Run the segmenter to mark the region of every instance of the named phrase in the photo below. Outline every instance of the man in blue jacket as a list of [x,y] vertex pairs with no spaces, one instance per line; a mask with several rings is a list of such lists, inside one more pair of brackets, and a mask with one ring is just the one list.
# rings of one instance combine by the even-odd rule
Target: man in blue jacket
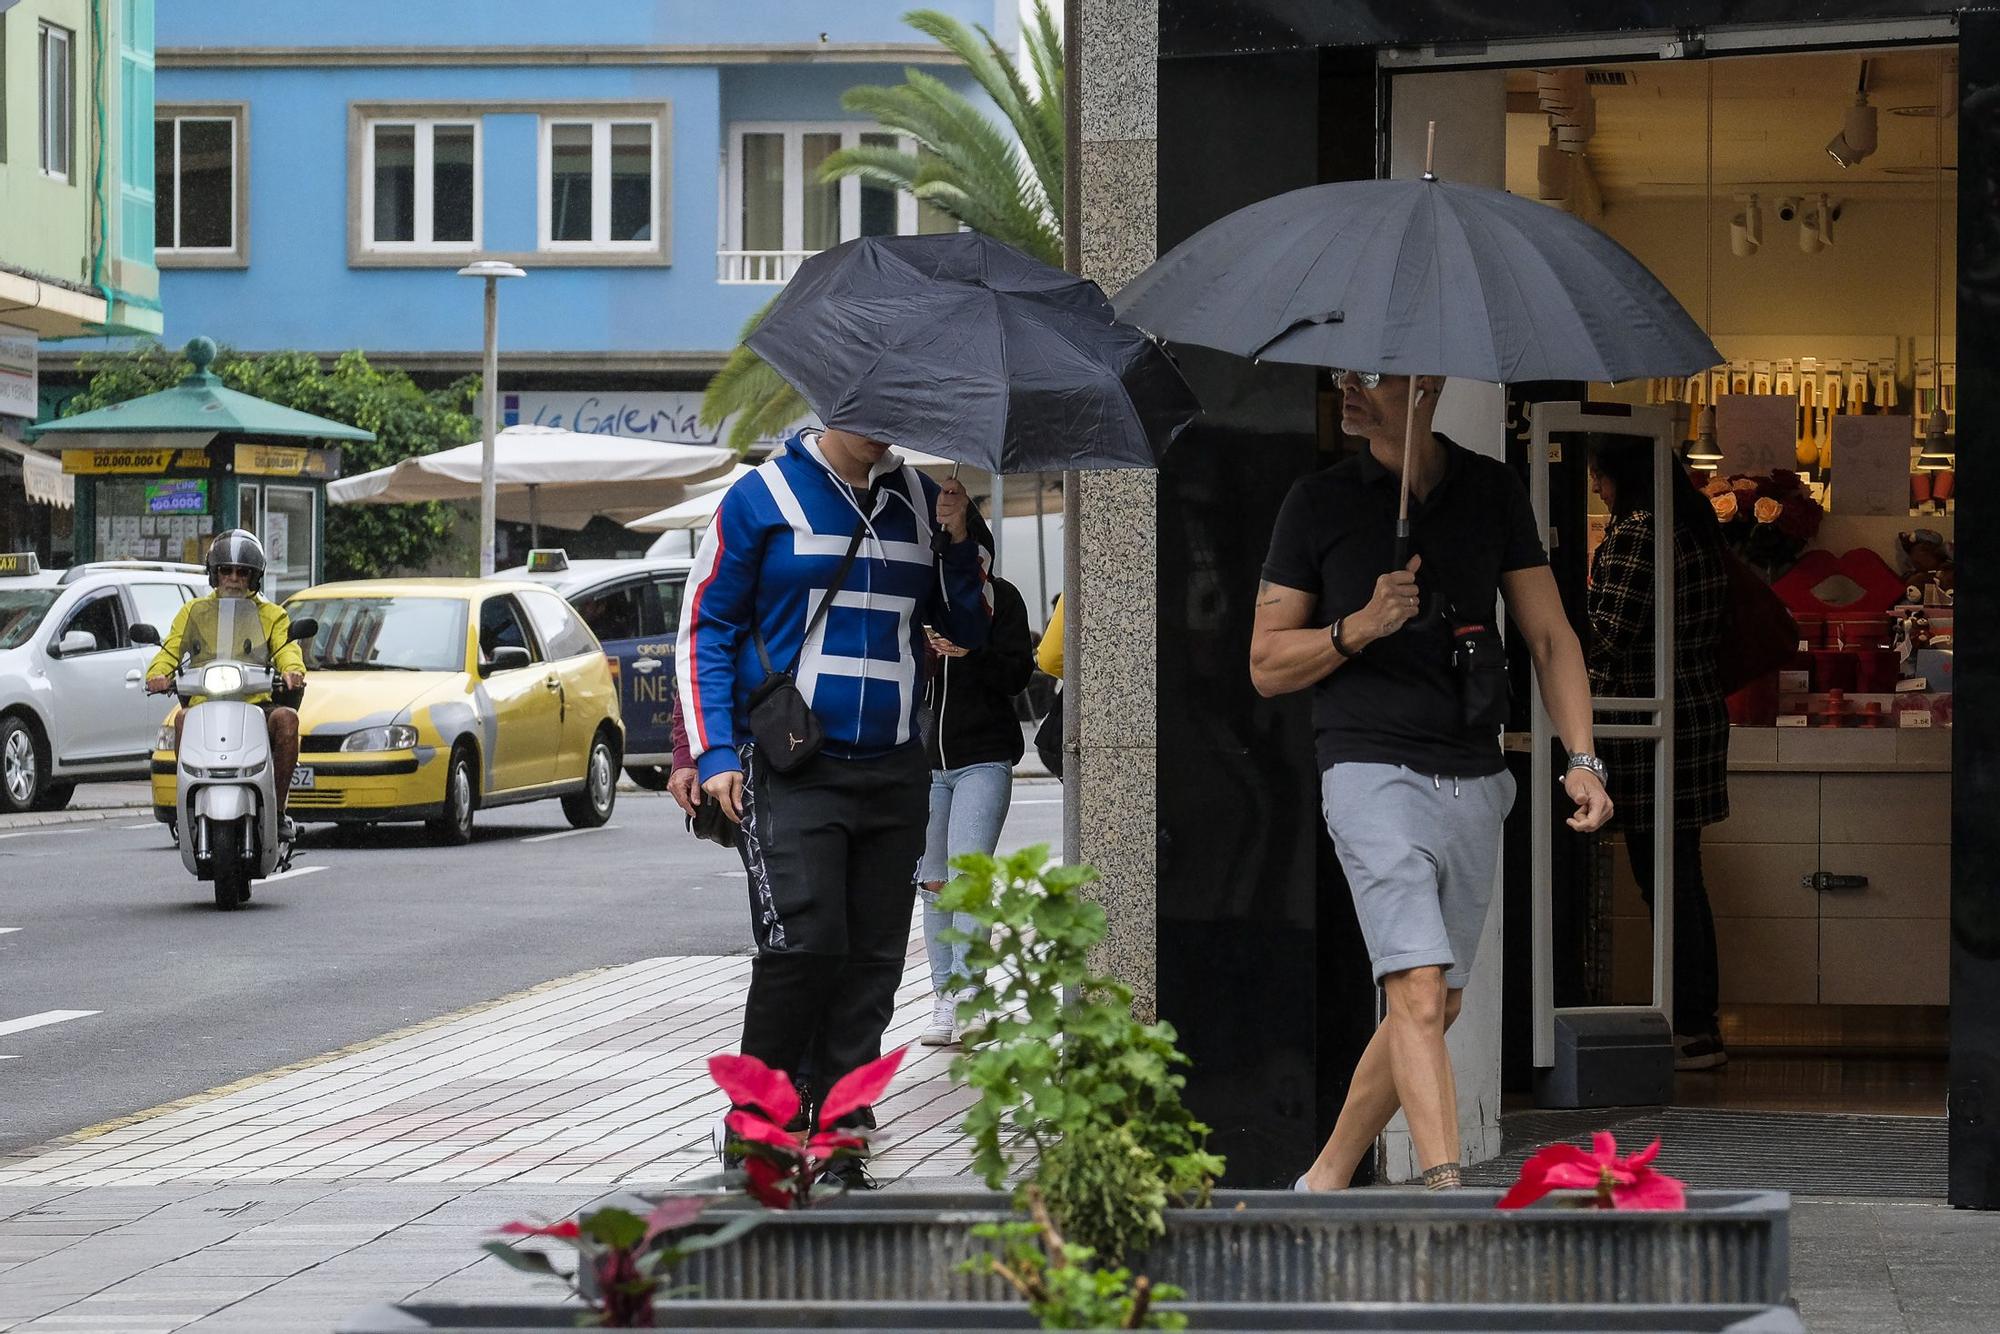
[[[878,1057],[906,954],[914,900],[913,873],[924,848],[930,770],[917,725],[926,626],[967,649],[984,644],[991,615],[980,551],[968,535],[966,493],[954,479],[942,485],[908,467],[882,442],[832,429],[802,432],[727,492],[690,571],[676,654],[687,732],[703,789],[740,825],[756,949],[741,1048],[779,1071],[811,1070],[817,1096],[842,1075]],[[823,749],[800,769],[780,774],[759,754],[748,725],[750,695],[766,677],[765,657],[777,671],[789,670],[826,734]],[[807,624],[831,589],[827,610],[808,638]],[[832,588],[858,530],[857,556]]]

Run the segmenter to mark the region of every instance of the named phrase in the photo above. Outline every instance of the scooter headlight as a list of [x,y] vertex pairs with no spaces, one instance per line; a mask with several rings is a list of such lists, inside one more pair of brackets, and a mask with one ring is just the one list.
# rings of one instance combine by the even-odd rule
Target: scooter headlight
[[415,748],[418,739],[416,728],[399,724],[361,729],[347,735],[340,746],[343,752],[399,750]]
[[203,670],[201,693],[208,696],[224,696],[239,692],[243,685],[243,674],[240,668],[231,664],[214,664]]

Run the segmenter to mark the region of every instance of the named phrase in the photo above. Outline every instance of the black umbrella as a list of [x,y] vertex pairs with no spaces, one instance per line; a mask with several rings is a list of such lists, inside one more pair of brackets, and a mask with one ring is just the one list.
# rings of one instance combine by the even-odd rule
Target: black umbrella
[[[1698,324],[1638,260],[1598,229],[1544,204],[1495,190],[1438,181],[1428,170],[1419,180],[1342,182],[1300,189],[1249,205],[1211,224],[1153,263],[1118,295],[1119,316],[1163,340],[1207,346],[1259,359],[1405,375],[1455,376],[1504,383],[1544,380],[1618,381],[1645,376],[1692,374],[1723,360]],[[1399,535],[1407,532],[1408,439]]]
[[926,236],[870,237],[844,243],[806,260],[747,344],[797,389],[825,425],[1000,473],[1155,466],[1168,444],[1199,408],[1176,367],[1158,345],[1136,329],[1117,323],[1111,304],[1096,285],[975,232]]

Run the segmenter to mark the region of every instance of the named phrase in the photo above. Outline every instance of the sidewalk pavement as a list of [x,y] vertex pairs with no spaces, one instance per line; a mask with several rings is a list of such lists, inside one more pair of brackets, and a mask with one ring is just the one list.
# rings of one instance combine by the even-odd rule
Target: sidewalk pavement
[[0,831],[40,826],[122,818],[151,818],[152,808],[149,784],[143,781],[79,784],[65,809],[55,811],[0,814]]
[[[561,1218],[620,1184],[660,1186],[715,1172],[710,1132],[726,1104],[707,1078],[706,1057],[735,1047],[749,955],[658,958],[563,979],[491,1005],[99,1127],[0,1162],[0,1331],[329,1331],[337,1319],[373,1302],[414,1298],[508,1301],[536,1295],[535,1283],[478,1252],[493,1227],[518,1217]],[[886,1046],[912,1044],[900,1077],[878,1109],[892,1137],[871,1168],[882,1183],[966,1181],[972,1151],[956,1128],[972,1098],[945,1077],[952,1051],[914,1045],[932,1003],[920,931],[915,933]]]

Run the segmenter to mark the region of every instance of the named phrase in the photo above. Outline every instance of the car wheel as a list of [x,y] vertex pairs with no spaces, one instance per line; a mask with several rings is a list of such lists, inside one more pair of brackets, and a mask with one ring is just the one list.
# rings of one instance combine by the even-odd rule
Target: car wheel
[[572,826],[578,828],[599,828],[609,820],[615,804],[617,761],[610,739],[601,732],[593,741],[590,753],[584,791],[561,798],[563,813]]
[[472,756],[467,748],[461,747],[453,751],[447,777],[445,799],[439,816],[426,822],[426,828],[434,842],[446,846],[461,846],[469,843],[472,838],[476,792]]
[[37,738],[26,722],[18,716],[0,717],[0,812],[21,813],[35,809],[45,781],[45,763]]
[[670,774],[668,767],[659,765],[634,765],[625,767],[624,771],[634,784],[644,790],[658,792],[666,790]]
[[46,812],[59,811],[67,807],[73,796],[77,783],[70,781],[50,781],[44,785],[41,794],[35,799],[34,810]]

